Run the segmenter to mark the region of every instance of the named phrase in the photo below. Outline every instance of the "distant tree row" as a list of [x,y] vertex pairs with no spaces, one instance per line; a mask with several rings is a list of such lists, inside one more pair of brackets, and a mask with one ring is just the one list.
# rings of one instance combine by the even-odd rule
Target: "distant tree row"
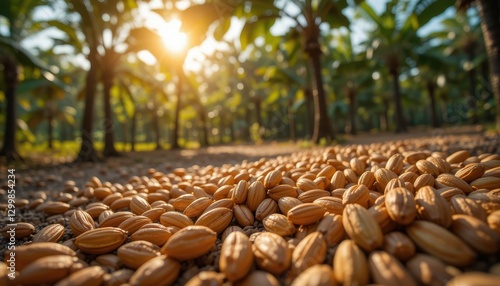
[[[0,5],[0,103],[4,111],[0,117],[2,144],[0,154],[10,160],[20,158],[16,142],[39,142],[41,137],[52,149],[54,142],[79,141],[80,146],[76,161],[97,161],[96,140],[104,157],[120,155],[119,151],[136,149],[137,142],[153,142],[156,148],[176,148],[235,142],[289,139],[328,143],[335,139],[336,134],[376,130],[406,132],[409,126],[426,125],[435,127],[465,124],[494,123],[500,131],[500,29],[499,2],[494,0],[461,1],[447,0],[389,0],[381,10],[362,0],[280,1],[257,0],[247,1],[194,1],[186,8],[175,1],[163,0],[163,6],[152,10],[169,21],[176,16],[182,23],[182,30],[188,38],[188,46],[182,51],[174,52],[166,48],[160,31],[145,25],[145,15],[140,12],[150,1],[37,0],[29,1],[3,0]],[[200,46],[208,38],[215,38],[219,49],[212,53],[205,52],[197,63],[198,68],[188,68],[189,51]],[[50,29],[58,31],[49,49],[26,48],[27,40]],[[361,41],[349,29],[357,21],[367,34]],[[228,36],[231,27],[243,23],[243,28],[236,40]],[[422,29],[439,16],[439,29],[428,29],[425,35]],[[271,27],[280,22],[284,35],[273,35]],[[145,63],[140,55],[146,52],[155,59],[154,64]],[[85,57],[86,67],[82,68],[74,58]],[[462,12],[442,13],[459,6]],[[125,146],[118,151],[117,142]]]

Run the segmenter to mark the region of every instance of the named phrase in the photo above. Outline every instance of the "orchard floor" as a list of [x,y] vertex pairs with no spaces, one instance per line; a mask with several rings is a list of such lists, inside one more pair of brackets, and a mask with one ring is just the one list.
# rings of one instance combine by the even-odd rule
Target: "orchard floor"
[[[280,142],[268,142],[261,144],[229,145],[220,145],[197,149],[163,150],[123,153],[123,157],[109,158],[102,162],[96,163],[62,164],[54,163],[51,158],[38,154],[29,154],[26,159],[27,163],[20,166],[16,169],[16,185],[19,195],[23,196],[23,190],[29,191],[34,190],[44,190],[60,192],[66,180],[74,180],[77,186],[83,187],[84,183],[94,176],[98,177],[103,181],[109,181],[115,183],[125,183],[133,175],[145,175],[148,169],[153,168],[162,172],[168,172],[179,167],[188,167],[196,165],[203,167],[208,165],[219,166],[226,164],[234,165],[239,164],[244,160],[251,162],[264,158],[270,158],[321,147],[310,146],[306,143]],[[468,135],[479,135],[484,133],[482,126],[462,126],[439,129],[413,129],[406,133],[397,134],[393,133],[360,133],[354,136],[342,134],[338,137],[342,145],[380,143],[399,140]],[[0,177],[0,189],[5,189],[7,175]],[[0,174],[6,174],[7,169],[13,166],[0,166]]]

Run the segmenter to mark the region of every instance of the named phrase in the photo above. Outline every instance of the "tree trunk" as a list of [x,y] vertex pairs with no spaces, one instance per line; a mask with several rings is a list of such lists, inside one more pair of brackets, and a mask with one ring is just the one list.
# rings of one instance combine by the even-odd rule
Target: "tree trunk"
[[135,109],[132,117],[131,128],[131,151],[135,151],[136,135],[137,116],[137,112]]
[[327,103],[323,85],[323,81],[321,71],[321,52],[318,39],[316,39],[307,43],[306,51],[310,58],[312,66],[315,83],[315,88],[313,93],[315,112],[315,120],[313,136],[311,140],[316,144],[320,143],[321,139],[326,139],[329,144],[332,141],[334,137],[330,124],[327,111]]
[[85,104],[83,117],[82,124],[82,131],[81,133],[82,141],[80,150],[74,163],[85,162],[97,162],[101,160],[98,158],[94,148],[92,135],[93,127],[93,121],[95,96],[96,92],[97,76],[97,69],[96,52],[91,52],[88,57],[90,64],[90,68],[87,74],[86,79],[86,85]]
[[430,101],[431,118],[432,122],[432,127],[434,128],[438,128],[441,126],[440,125],[436,108],[435,89],[435,85],[433,82],[429,81],[427,83],[427,90],[429,95]]
[[3,66],[5,88],[6,106],[5,130],[3,146],[0,152],[0,156],[4,156],[8,161],[15,160],[22,160],[22,159],[16,149],[16,96],[15,94],[18,83],[18,72],[17,63],[15,59],[8,56],[9,55],[4,55],[3,62],[4,68]]
[[497,0],[478,0],[477,3],[479,13],[481,20],[481,25],[489,61],[491,82],[496,104],[496,130],[500,133],[500,2]]
[[393,79],[393,93],[395,104],[395,111],[396,129],[396,133],[400,133],[407,132],[406,123],[403,114],[402,107],[400,90],[399,81],[399,74],[396,70],[391,72]]
[[304,93],[306,101],[306,113],[307,121],[306,132],[307,138],[312,138],[312,136],[314,128],[314,100],[312,90],[309,88],[304,88]]
[[208,137],[208,133],[207,118],[206,112],[204,107],[200,105],[200,110],[199,117],[201,126],[200,127],[201,136],[200,137],[200,145],[201,147],[205,147],[209,145]]
[[48,147],[49,149],[53,149],[53,111],[51,110],[49,110],[48,115],[47,122],[48,120],[47,136],[48,134]]
[[152,115],[152,125],[154,135],[155,145],[155,150],[162,150],[161,143],[160,127],[159,125],[157,111],[158,110],[154,109]]
[[103,95],[104,113],[104,125],[103,127],[105,132],[104,145],[103,155],[107,157],[113,157],[120,156],[120,153],[115,149],[114,142],[114,127],[113,112],[111,106],[111,90],[113,83],[113,75],[112,71],[104,71],[102,77],[103,85],[103,89],[104,97]]
[[180,147],[178,143],[179,135],[180,111],[182,104],[181,106],[182,91],[183,87],[182,68],[179,68],[177,72],[178,76],[177,96],[177,100],[175,113],[174,118],[174,126],[172,138],[172,149],[179,149]]
[[295,115],[293,112],[292,106],[292,102],[291,99],[288,103],[287,109],[289,126],[289,139],[294,142],[296,141]]
[[[476,113],[477,106],[477,102],[478,100],[476,94],[476,70],[475,68],[471,68],[468,72],[469,82],[469,97],[467,101],[468,108],[472,115],[471,114],[470,123],[473,124],[477,124],[478,122],[477,111]],[[475,51],[471,50],[468,55],[468,60],[472,63],[474,59],[474,52]]]
[[348,88],[347,95],[348,93],[350,114],[349,113],[350,121],[350,134],[353,135],[357,135],[356,120],[357,109],[356,104],[356,94],[355,90],[351,87],[352,88]]
[[251,122],[251,111],[248,105],[248,104],[244,107],[245,109],[245,121],[247,125],[244,131],[245,142],[251,142],[251,130],[250,130],[252,125]]
[[259,129],[262,128],[262,124],[261,109],[261,101],[259,97],[257,95],[254,99],[255,111],[256,118],[255,119],[259,126]]

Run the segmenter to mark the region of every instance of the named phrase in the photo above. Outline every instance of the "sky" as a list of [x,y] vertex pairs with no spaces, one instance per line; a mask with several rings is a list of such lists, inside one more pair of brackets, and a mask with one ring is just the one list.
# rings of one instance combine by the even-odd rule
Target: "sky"
[[[54,29],[50,29],[36,37],[24,41],[25,46],[29,48],[42,47],[40,48],[46,49],[50,47],[52,43],[50,39],[51,36],[57,36],[58,32]],[[355,21],[351,21],[351,27],[353,43],[355,46],[362,42],[366,37],[365,31],[369,29],[367,21],[357,20]],[[450,8],[439,17],[435,18],[420,30],[420,34],[424,35],[440,28],[440,21],[444,18],[453,15],[454,9]],[[275,25],[271,28],[271,32],[275,35],[284,34],[293,23],[293,21],[289,19],[285,19],[281,20],[278,20]],[[230,29],[225,38],[229,40],[237,39],[243,25],[243,22],[233,21],[233,24]],[[378,13],[382,12],[385,7],[386,0],[366,0],[374,9]],[[215,49],[217,45],[213,39],[209,38],[202,46],[202,50],[209,53]],[[81,55],[74,58],[76,63],[85,67],[88,66],[83,55]],[[201,56],[199,51],[192,51],[190,55],[192,61],[196,58],[203,61],[203,57]],[[38,16],[44,17],[49,16],[51,12],[47,10],[40,10]],[[344,12],[351,20],[354,14],[353,9],[349,8]],[[161,5],[161,0],[154,0],[152,3],[157,6]],[[153,63],[151,57],[145,60]],[[154,15],[150,15],[152,19]]]

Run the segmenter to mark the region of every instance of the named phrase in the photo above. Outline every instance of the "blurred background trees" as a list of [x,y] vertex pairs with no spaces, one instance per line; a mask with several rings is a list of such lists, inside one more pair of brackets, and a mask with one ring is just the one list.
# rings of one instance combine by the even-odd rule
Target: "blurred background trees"
[[403,1],[293,0],[199,1],[177,0],[109,1],[67,0],[5,1],[0,4],[0,91],[2,156],[10,160],[30,150],[49,148],[66,151],[78,161],[97,161],[101,156],[118,156],[121,152],[173,148],[191,148],[213,144],[260,142],[268,140],[299,140],[326,143],[348,134],[383,131],[404,132],[411,128],[435,128],[468,124],[481,124],[487,128],[500,130],[499,29],[498,1],[408,0]]

